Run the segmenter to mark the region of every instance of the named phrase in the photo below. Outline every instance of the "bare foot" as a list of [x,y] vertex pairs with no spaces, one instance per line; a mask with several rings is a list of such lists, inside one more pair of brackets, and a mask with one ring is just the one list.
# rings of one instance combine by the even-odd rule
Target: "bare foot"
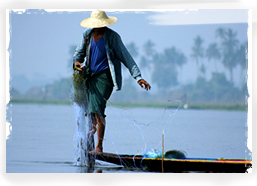
[[89,154],[100,155],[103,153],[102,150],[102,148],[98,148],[97,146],[97,148],[91,151],[89,151]]

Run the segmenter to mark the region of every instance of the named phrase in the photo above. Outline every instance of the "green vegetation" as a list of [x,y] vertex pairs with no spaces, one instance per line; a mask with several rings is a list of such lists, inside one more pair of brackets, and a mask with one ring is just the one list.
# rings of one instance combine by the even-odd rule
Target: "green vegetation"
[[10,104],[50,104],[61,105],[65,105],[72,104],[72,101],[70,100],[71,101],[67,100],[40,100],[32,99],[34,100],[24,99],[11,99],[9,103]]
[[[249,110],[247,105],[237,104],[224,105],[206,104],[190,104],[185,106],[185,105],[162,103],[150,103],[130,102],[115,102],[117,103],[108,102],[107,106],[122,108],[165,108],[169,109],[172,108],[177,109],[175,108],[182,109],[193,109],[216,110],[232,110],[245,111]],[[38,100],[18,99],[11,99],[9,103],[10,104],[45,104],[66,105],[71,105],[73,101],[69,100]]]
[[248,110],[248,106],[246,105],[236,104],[224,105],[206,104],[191,104],[184,106],[186,105],[173,104],[173,105],[161,103],[137,103],[125,102],[122,102],[118,103],[109,103],[108,106],[111,106],[125,108],[143,107],[160,108],[174,108],[185,109],[184,107],[186,107],[186,109],[196,109],[213,110],[231,110],[246,111]]

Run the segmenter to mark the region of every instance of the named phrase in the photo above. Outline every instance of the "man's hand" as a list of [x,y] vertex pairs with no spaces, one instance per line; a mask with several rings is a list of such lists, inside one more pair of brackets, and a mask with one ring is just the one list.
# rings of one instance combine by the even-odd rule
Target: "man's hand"
[[74,69],[79,71],[82,72],[85,67],[83,67],[85,66],[81,67],[82,64],[79,62],[74,62]]
[[141,88],[145,89],[147,91],[151,89],[151,87],[144,79],[140,79],[137,83],[141,86]]

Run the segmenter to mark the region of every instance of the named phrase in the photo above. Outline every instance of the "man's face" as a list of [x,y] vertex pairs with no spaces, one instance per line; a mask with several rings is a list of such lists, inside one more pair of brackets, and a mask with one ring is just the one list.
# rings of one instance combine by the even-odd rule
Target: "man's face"
[[95,33],[96,32],[99,32],[100,33],[104,31],[105,27],[100,27],[102,28],[94,28]]

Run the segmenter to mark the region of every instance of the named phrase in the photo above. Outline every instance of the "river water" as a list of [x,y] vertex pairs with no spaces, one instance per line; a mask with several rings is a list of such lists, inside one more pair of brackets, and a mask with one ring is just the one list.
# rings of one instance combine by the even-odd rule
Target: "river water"
[[[164,135],[164,151],[175,149],[185,151],[187,158],[230,158],[251,159],[251,154],[247,147],[247,138],[248,128],[246,111],[226,111],[204,110],[145,108],[121,108],[109,106],[106,111],[106,130],[104,140],[104,151],[112,153],[143,154],[150,149],[155,149],[161,151],[162,145],[162,135]],[[74,173],[93,172],[114,173],[143,172],[139,170],[133,170],[121,169],[114,166],[110,166],[97,162],[98,166],[94,169],[90,170],[85,167],[74,166],[74,116],[73,107],[69,105],[19,104],[13,104],[8,106],[7,111],[7,120],[11,125],[11,132],[6,141],[6,173]]]

